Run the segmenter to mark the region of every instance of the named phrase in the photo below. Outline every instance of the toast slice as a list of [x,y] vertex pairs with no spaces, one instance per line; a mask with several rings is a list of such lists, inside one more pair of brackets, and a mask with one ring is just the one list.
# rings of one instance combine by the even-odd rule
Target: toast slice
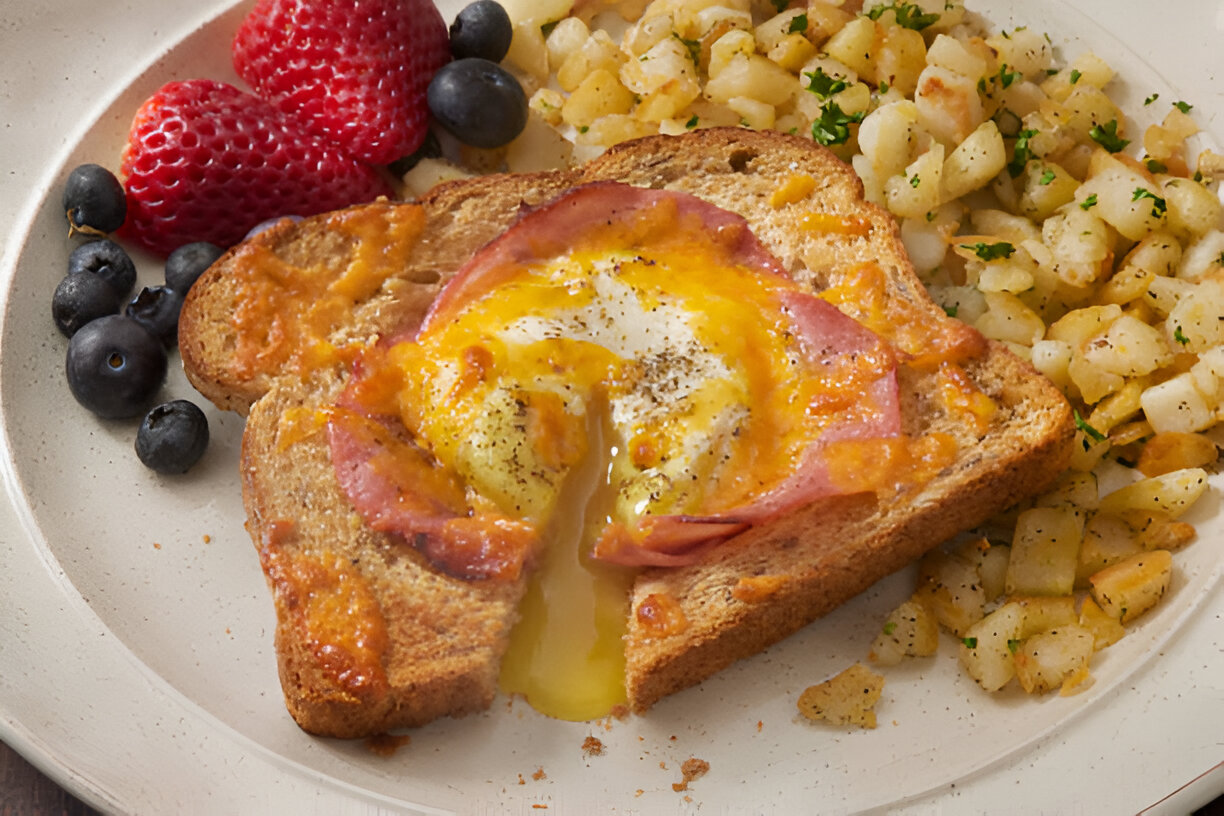
[[[866,265],[883,273],[883,307],[896,306],[934,337],[976,338],[971,355],[960,365],[971,389],[989,397],[993,409],[978,416],[950,404],[940,367],[916,362],[898,367],[904,433],[915,438],[941,433],[956,442],[956,459],[923,482],[882,496],[866,493],[824,499],[749,529],[710,550],[691,566],[643,569],[632,588],[626,648],[629,707],[639,711],[792,633],[943,541],[1046,487],[1067,465],[1074,431],[1069,407],[1057,389],[1003,347],[970,332],[930,301],[908,263],[892,216],[863,201],[861,184],[848,166],[808,139],[737,129],[714,129],[624,143],[579,169],[539,174],[486,176],[442,184],[415,203],[381,202],[274,227],[228,252],[190,291],[180,322],[180,346],[188,378],[213,403],[248,415],[241,458],[247,521],[277,606],[277,655],[288,708],[305,731],[352,738],[488,707],[496,693],[499,666],[527,579],[461,580],[438,573],[411,545],[367,528],[338,487],[324,431],[328,411],[350,375],[353,348],[418,324],[439,290],[474,252],[514,223],[522,211],[584,183],[605,180],[687,192],[744,217],[755,234],[801,285],[826,294],[843,289]],[[842,297],[838,306],[863,322],[871,319],[867,305]],[[883,328],[883,333],[905,333],[905,324]]]

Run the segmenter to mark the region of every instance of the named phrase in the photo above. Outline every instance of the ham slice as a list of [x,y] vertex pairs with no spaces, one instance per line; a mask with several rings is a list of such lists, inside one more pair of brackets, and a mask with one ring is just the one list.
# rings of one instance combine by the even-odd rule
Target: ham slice
[[[794,459],[794,466],[736,505],[701,514],[651,514],[610,522],[596,543],[595,556],[618,564],[668,566],[692,563],[720,541],[818,499],[845,493],[828,466],[829,447],[840,441],[897,437],[902,429],[892,346],[821,298],[791,284],[781,263],[755,238],[741,217],[684,193],[636,188],[609,181],[579,187],[553,202],[527,212],[505,233],[487,245],[447,284],[412,337],[419,337],[458,318],[467,304],[489,293],[530,263],[567,254],[591,243],[644,250],[674,240],[693,240],[694,234],[718,247],[722,258],[776,282],[776,308],[788,323],[806,377],[830,376],[840,390],[833,397],[838,410],[807,406],[818,426]],[[429,458],[426,441],[412,440],[393,410],[363,398],[363,373],[357,372],[328,428],[331,452],[341,488],[371,528],[401,536],[445,572],[465,579],[516,576],[537,538],[532,523],[483,509],[489,504],[464,493],[464,485]],[[659,208],[668,208],[667,218],[657,218]]]

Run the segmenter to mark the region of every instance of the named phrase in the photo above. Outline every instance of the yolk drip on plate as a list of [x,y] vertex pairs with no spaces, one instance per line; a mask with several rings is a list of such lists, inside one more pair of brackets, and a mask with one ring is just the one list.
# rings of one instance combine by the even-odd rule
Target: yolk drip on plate
[[[606,183],[587,186],[528,216],[484,250],[448,284],[418,331],[366,354],[332,440],[334,458],[352,459],[343,445],[375,452],[346,491],[375,528],[401,532],[446,572],[448,529],[475,529],[482,518],[494,519],[477,543],[495,540],[498,529],[530,530],[532,574],[501,676],[504,690],[523,693],[542,712],[570,720],[602,716],[623,699],[623,644],[633,566],[691,564],[708,546],[799,505],[861,487],[838,483],[831,453],[837,446],[900,436],[894,354],[888,343],[789,279],[740,218],[690,196]],[[368,496],[417,493],[403,517],[367,508]],[[434,467],[445,479],[409,479],[402,474]],[[412,460],[412,468],[383,466],[389,451]],[[353,425],[353,411],[381,419]],[[427,484],[446,486],[435,497]]]

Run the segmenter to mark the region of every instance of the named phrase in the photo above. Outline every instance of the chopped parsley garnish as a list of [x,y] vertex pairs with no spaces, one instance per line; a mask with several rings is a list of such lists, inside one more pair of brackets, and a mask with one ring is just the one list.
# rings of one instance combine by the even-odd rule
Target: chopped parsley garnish
[[1002,88],[1006,89],[1015,81],[1020,77],[1020,72],[1016,71],[1009,71],[1007,66],[1004,62],[1001,66],[998,72],[997,77]]
[[826,98],[845,89],[848,85],[845,81],[826,74],[819,66],[814,72],[805,72],[804,75],[809,81],[806,89],[821,98]]
[[1094,193],[1087,197],[1084,201],[1079,204],[1080,208],[1085,211],[1096,205],[1098,202],[1098,195]]
[[989,261],[1010,258],[1016,249],[1010,242],[1000,242],[989,244],[982,242],[978,242],[974,244],[960,244],[962,248],[973,250],[976,256],[983,261]]
[[940,19],[940,15],[935,13],[922,13],[921,7],[916,4],[896,2],[890,5],[883,5],[875,6],[866,13],[871,20],[878,20],[886,11],[894,10],[897,23],[901,27],[919,31],[935,23]]
[[947,306],[943,307],[946,314],[950,317],[955,318],[958,312],[958,305],[954,304],[955,305]]
[[889,88],[889,84],[885,81],[881,81],[877,88],[878,94],[883,95],[887,93]]
[[1014,655],[1022,642],[1018,639],[1008,639],[1007,644],[1009,651]]
[[1190,342],[1183,332],[1182,327],[1179,325],[1175,327],[1174,336],[1175,341],[1182,345],[1186,345]]
[[1032,155],[1031,151],[1028,145],[1029,139],[1038,134],[1037,129],[1023,129],[1017,135],[1013,151],[1013,157],[1007,166],[1008,172],[1013,178],[1019,176],[1023,171],[1025,166]]
[[689,119],[685,124],[686,129],[692,129],[696,127],[699,121],[698,115],[694,114]]
[[975,637],[966,637],[962,638],[962,642],[967,648],[972,649],[976,649],[979,640]]
[[921,180],[918,175],[913,175],[915,176],[910,177],[909,182],[910,186],[914,188],[918,188],[920,186]]
[[1145,165],[1148,170],[1153,173],[1165,173],[1168,169],[1166,165],[1158,160],[1149,158],[1145,161]]
[[1153,93],[1144,100],[1143,104],[1146,106],[1151,104],[1159,98],[1159,93]]
[[1132,201],[1139,201],[1143,199],[1151,199],[1153,203],[1151,215],[1158,218],[1163,216],[1167,210],[1167,205],[1165,199],[1144,188],[1136,188],[1132,195]]
[[1183,101],[1178,101],[1173,103],[1174,107],[1184,114],[1188,114],[1193,107],[1193,106]]
[[808,19],[806,14],[799,14],[792,19],[788,28],[788,33],[801,33],[805,32],[808,26]]
[[1038,185],[1044,186],[1049,184],[1056,179],[1056,173],[1050,169],[1046,169],[1038,181]]
[[883,633],[886,635],[892,635],[896,628],[896,623],[891,621],[886,623],[883,627]]
[[1070,84],[1074,85],[1078,82],[1082,75],[1080,71],[1076,69],[1072,69],[1069,76]]
[[812,133],[813,139],[825,146],[844,144],[849,138],[850,133],[849,125],[861,122],[866,112],[861,111],[854,114],[846,114],[836,102],[828,102],[822,107],[820,118],[812,123]]
[[[1073,410],[1073,416],[1075,427],[1084,433],[1086,437],[1091,439],[1095,442],[1101,442],[1106,441],[1107,437],[1102,433],[1091,425],[1080,416],[1077,410]],[[1091,446],[1086,438],[1083,445],[1087,451]]]
[[1118,124],[1116,119],[1102,125],[1094,125],[1089,132],[1089,136],[1110,153],[1117,153],[1126,147],[1130,142],[1117,134]]

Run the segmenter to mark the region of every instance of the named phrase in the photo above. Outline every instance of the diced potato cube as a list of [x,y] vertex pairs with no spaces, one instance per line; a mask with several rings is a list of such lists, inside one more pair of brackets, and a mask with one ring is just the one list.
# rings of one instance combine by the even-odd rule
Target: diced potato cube
[[1188,523],[1175,520],[1163,512],[1157,511],[1131,510],[1119,514],[1132,529],[1139,546],[1145,550],[1165,550],[1176,551],[1194,539],[1196,532],[1194,526]]
[[1019,201],[1019,212],[1035,221],[1042,221],[1064,205],[1074,200],[1080,182],[1058,163],[1046,160],[1028,162],[1021,177],[1023,188]]
[[1089,578],[1107,566],[1124,560],[1142,550],[1132,527],[1120,516],[1107,513],[1097,513],[1086,523],[1080,549],[1077,557],[1076,587],[1087,587]]
[[1219,448],[1213,440],[1199,433],[1166,432],[1156,434],[1144,445],[1137,464],[1137,469],[1146,476],[1155,476],[1186,468],[1199,468],[1215,463],[1219,457]]
[[1138,241],[1148,234],[1164,226],[1167,204],[1159,194],[1160,188],[1141,173],[1112,156],[1099,160],[1100,165],[1078,190],[1076,198],[1080,203],[1095,194],[1096,206],[1091,208],[1092,212],[1115,228],[1128,239]]
[[1068,377],[1078,390],[1083,401],[1091,405],[1124,387],[1126,381],[1123,375],[1108,371],[1092,361],[1086,359],[1082,351],[1074,351],[1068,367]]
[[1092,596],[1104,612],[1124,623],[1128,622],[1154,607],[1168,590],[1172,577],[1172,556],[1168,551],[1155,550],[1137,554],[1123,561],[1105,568],[1090,578]]
[[543,21],[532,19],[523,19],[513,25],[511,44],[503,62],[519,69],[530,78],[541,85],[547,82],[549,75],[548,53],[540,26]]
[[626,141],[655,133],[658,129],[651,123],[642,121],[633,116],[625,114],[609,114],[596,119],[576,136],[575,145],[595,145],[607,147]]
[[876,728],[876,716],[874,707],[878,701],[884,685],[884,678],[861,663],[855,663],[844,671],[820,684],[808,687],[801,694],[797,703],[800,713],[809,720],[825,720],[836,725],[857,725],[864,728]]
[[1092,339],[1100,335],[1116,320],[1122,316],[1123,312],[1119,306],[1112,304],[1086,307],[1069,312],[1050,326],[1046,335],[1047,339],[1065,342],[1074,349],[1080,349]]
[[987,118],[976,85],[976,80],[937,66],[928,65],[920,75],[914,96],[923,128],[949,147],[960,144]]
[[1176,344],[1180,350],[1201,353],[1211,348],[1224,344],[1224,322],[1220,319],[1224,314],[1224,282],[1217,279],[1208,279],[1200,282],[1194,289],[1180,298],[1169,313],[1166,326],[1170,341]]
[[1209,232],[1189,245],[1177,264],[1176,276],[1178,282],[1189,281],[1197,282],[1216,273],[1224,267],[1224,230],[1215,229]]
[[864,15],[851,20],[827,40],[824,47],[824,52],[853,70],[859,75],[868,77],[873,76],[874,63],[872,53],[876,37],[876,23]]
[[1098,651],[1109,646],[1121,639],[1125,634],[1125,629],[1117,618],[1104,612],[1096,602],[1090,597],[1085,597],[1082,602],[1078,621],[1079,625],[1090,632],[1094,639],[1094,649]]
[[1039,694],[1061,686],[1067,680],[1086,667],[1094,651],[1095,638],[1090,631],[1076,624],[1068,624],[1030,637],[1021,643],[1014,656],[1017,681],[1026,692]]
[[758,130],[772,128],[776,119],[776,111],[774,106],[749,97],[734,97],[726,101],[727,107],[741,115],[743,124],[747,127]]
[[786,70],[764,57],[756,54],[735,54],[719,73],[706,83],[704,95],[715,103],[725,104],[729,99],[737,97],[749,97],[771,105],[778,106],[788,102],[798,89],[798,84],[793,76]]
[[[545,40],[548,62],[554,69],[563,65],[566,59],[572,54],[578,51],[587,41],[591,34],[590,30],[586,24],[579,18],[567,16],[557,22]],[[667,19],[659,17],[654,19],[663,21]]]
[[740,56],[746,56],[754,54],[756,50],[756,40],[750,31],[736,29],[727,32],[720,37],[711,45],[707,73],[710,80],[717,78],[733,60]]
[[817,54],[816,47],[803,35],[799,33],[791,33],[767,51],[767,57],[781,67],[792,72],[798,72],[811,58]]
[[1144,375],[1173,362],[1173,354],[1159,330],[1130,315],[1123,315],[1110,324],[1104,332],[1088,342],[1082,352],[1085,361],[1108,372],[1128,377]]
[[1017,638],[1024,639],[1042,632],[1076,622],[1078,617],[1075,608],[1075,598],[1069,594],[1064,596],[1013,596],[1008,600],[1019,605],[1022,612],[1021,622]]
[[942,168],[944,164],[944,150],[942,145],[935,144],[906,168],[903,174],[886,179],[884,187],[885,201],[889,210],[899,217],[918,218],[939,206]]
[[938,34],[932,42],[926,56],[927,65],[939,67],[976,81],[986,73],[988,66],[987,60],[978,52],[969,48],[965,42],[946,34]]
[[[987,120],[980,125],[949,154],[945,162],[942,177],[942,199],[946,201],[957,198],[985,186],[1005,168],[1007,157],[1002,137],[994,120]],[[978,226],[983,231],[992,231]]]
[[1046,71],[1053,66],[1053,47],[1038,29],[1018,28],[1009,31],[1005,34],[1000,33],[987,38],[986,43],[998,53],[999,63],[1008,65],[1028,77],[1034,79],[1045,75]]
[[1224,215],[1224,205],[1215,193],[1205,186],[1189,179],[1169,178],[1162,182],[1159,193],[1166,203],[1168,228],[1176,235],[1187,242],[1205,235],[1220,224]]
[[[799,33],[801,37],[806,30],[807,18],[805,9],[796,8],[785,10],[762,22],[756,27],[755,34],[759,49],[762,53],[767,53],[793,33]],[[799,25],[803,26],[797,31],[793,30]]]
[[974,326],[989,338],[1030,346],[1044,335],[1046,329],[1045,322],[1016,296],[1007,292],[984,293],[988,311],[974,322]]
[[629,112],[636,102],[634,94],[621,83],[616,75],[606,69],[597,69],[588,75],[568,98],[562,109],[562,118],[568,124],[580,129],[588,127],[599,118],[613,114],[624,114]]
[[1042,241],[1048,247],[1050,255],[1049,264],[1059,279],[1073,286],[1084,287],[1103,277],[1107,271],[1112,252],[1107,225],[1091,211],[1082,210],[1079,206],[1073,204],[1066,206],[1045,220],[1042,225]]
[[922,598],[915,597],[904,602],[889,614],[871,647],[868,659],[882,665],[895,665],[908,656],[929,656],[935,654],[938,647],[939,633],[938,620]]
[[918,118],[917,109],[913,102],[906,100],[882,105],[867,115],[860,124],[858,139],[860,151],[868,160],[879,179],[900,175],[911,160],[913,134]]
[[568,166],[572,152],[572,144],[544,119],[533,112],[528,118],[525,128],[507,147],[506,154],[507,169],[512,172],[535,172],[549,170],[562,169]]
[[1036,507],[1021,513],[1017,521],[1006,578],[1006,592],[1010,594],[1053,595],[1069,595],[1073,590],[1078,552],[1083,535],[1084,517],[1082,512],[1072,507]]
[[1117,514],[1130,510],[1157,511],[1167,514],[1171,518],[1177,518],[1185,512],[1204,494],[1208,487],[1206,472],[1200,468],[1186,468],[1156,476],[1142,479],[1112,492],[1103,497],[1099,506],[1100,512]]
[[875,79],[877,86],[884,85],[895,88],[900,93],[907,96],[912,95],[917,86],[918,79],[926,64],[926,45],[921,32],[898,26],[885,28],[881,43],[875,53]]
[[1140,397],[1146,418],[1157,432],[1192,432],[1206,429],[1215,422],[1215,409],[1195,385],[1193,374],[1186,372],[1147,388]]
[[1070,380],[1068,370],[1073,354],[1070,344],[1064,341],[1053,339],[1046,339],[1033,343],[1031,361],[1034,366],[1057,386],[1065,391],[1070,384]]
[[980,620],[984,614],[985,597],[977,567],[974,563],[940,550],[934,550],[923,557],[919,565],[919,576],[915,596],[931,608],[940,624],[955,634],[961,635],[976,621]]
[[1023,614],[1019,604],[1006,603],[967,629],[964,633],[959,649],[959,659],[966,672],[987,691],[999,691],[1015,676],[1015,663],[1013,649],[1018,637]]
[[1164,277],[1158,275],[1150,281],[1143,302],[1152,309],[1157,316],[1166,317],[1170,314],[1179,301],[1195,290],[1196,284],[1190,281],[1172,277]]

